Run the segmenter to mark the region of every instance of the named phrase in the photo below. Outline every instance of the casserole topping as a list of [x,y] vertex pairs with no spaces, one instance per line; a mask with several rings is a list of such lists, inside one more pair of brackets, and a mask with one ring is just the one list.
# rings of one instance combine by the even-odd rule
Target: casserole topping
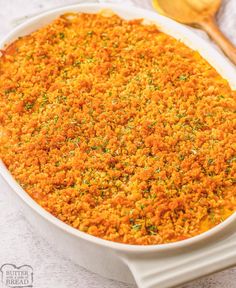
[[161,244],[185,239],[203,232],[218,224],[234,212],[236,207],[235,170],[236,165],[235,118],[235,94],[224,79],[197,53],[180,42],[161,32],[153,25],[143,25],[141,20],[125,21],[114,15],[107,17],[100,14],[66,14],[30,35],[20,38],[0,53],[0,120],[1,126],[0,155],[7,167],[29,195],[45,209],[66,223],[80,230],[104,239],[131,244]]

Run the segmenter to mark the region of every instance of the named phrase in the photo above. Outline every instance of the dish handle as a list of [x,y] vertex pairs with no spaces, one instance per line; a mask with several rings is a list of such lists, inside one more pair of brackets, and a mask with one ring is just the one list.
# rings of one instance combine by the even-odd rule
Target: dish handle
[[208,245],[202,248],[180,251],[174,254],[167,251],[156,254],[146,255],[126,255],[120,256],[129,268],[139,288],[167,288],[182,284],[203,276],[225,269],[232,266],[236,265],[236,235],[229,240],[221,242],[221,241],[216,244]]

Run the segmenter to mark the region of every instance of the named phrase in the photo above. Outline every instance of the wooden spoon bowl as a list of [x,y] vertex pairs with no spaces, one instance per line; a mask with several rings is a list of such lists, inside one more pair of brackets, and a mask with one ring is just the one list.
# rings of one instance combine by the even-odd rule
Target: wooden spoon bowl
[[161,14],[171,18],[177,21],[191,26],[200,28],[206,31],[211,38],[219,45],[227,57],[236,65],[236,48],[224,34],[220,30],[215,21],[215,16],[219,9],[221,5],[222,1],[220,0],[157,0],[153,0],[153,5],[156,10]]

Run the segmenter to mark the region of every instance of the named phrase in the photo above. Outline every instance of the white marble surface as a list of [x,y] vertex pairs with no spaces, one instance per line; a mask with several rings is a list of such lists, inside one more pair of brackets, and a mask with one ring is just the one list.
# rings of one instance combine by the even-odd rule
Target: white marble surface
[[[8,191],[4,187],[2,179],[0,177],[0,266],[6,263],[12,263],[18,266],[24,264],[28,264],[32,266],[34,271],[34,283],[33,287],[44,288],[134,288],[134,286],[105,279],[82,268],[77,266],[67,259],[57,253],[53,248],[53,243],[48,243],[37,234],[37,227],[31,227],[20,211],[15,206],[11,201]],[[59,0],[0,0],[0,39],[26,17],[54,7],[81,2],[95,2],[97,1]],[[233,268],[195,281],[182,287],[183,288],[232,288],[236,287],[236,268]],[[222,8],[218,16],[218,20],[222,29],[231,39],[236,45],[236,0],[225,0]],[[135,5],[139,5],[151,9],[150,1],[146,0],[128,0],[130,1],[119,0],[107,1],[107,2],[122,2],[125,6],[135,1]],[[205,37],[204,33],[197,31],[201,36]],[[106,1],[98,0],[97,2],[106,2]]]

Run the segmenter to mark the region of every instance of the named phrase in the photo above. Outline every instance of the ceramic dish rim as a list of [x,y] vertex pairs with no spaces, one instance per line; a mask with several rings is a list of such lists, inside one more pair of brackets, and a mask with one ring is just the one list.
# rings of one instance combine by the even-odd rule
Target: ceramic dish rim
[[[114,249],[121,252],[135,253],[154,252],[158,252],[175,249],[183,248],[204,241],[213,236],[221,232],[236,220],[236,212],[226,219],[226,220],[205,232],[182,241],[173,242],[164,244],[148,245],[135,245],[115,242],[96,237],[81,231],[69,225],[58,219],[43,208],[27,194],[15,180],[7,169],[2,161],[0,159],[0,173],[8,184],[14,191],[25,203],[45,220],[56,226],[65,232],[98,245]],[[31,24],[39,21],[48,16],[48,17],[55,13],[64,13],[72,11],[79,11],[88,8],[103,9],[107,8],[113,10],[119,10],[121,11],[126,9],[135,10],[137,13],[142,14],[144,19],[151,19],[152,22],[154,17],[158,23],[161,21],[177,26],[181,32],[192,40],[199,41],[207,47],[208,47],[210,52],[219,57],[230,69],[234,69],[224,56],[223,56],[213,48],[203,39],[196,35],[186,27],[170,19],[147,10],[130,6],[125,8],[117,4],[87,3],[89,4],[81,4],[69,5],[49,10],[31,18],[15,28],[5,37],[0,42],[0,49],[3,49],[5,46],[10,44],[13,38],[17,38],[22,35],[22,30],[28,28]],[[136,14],[132,10],[131,14]]]

